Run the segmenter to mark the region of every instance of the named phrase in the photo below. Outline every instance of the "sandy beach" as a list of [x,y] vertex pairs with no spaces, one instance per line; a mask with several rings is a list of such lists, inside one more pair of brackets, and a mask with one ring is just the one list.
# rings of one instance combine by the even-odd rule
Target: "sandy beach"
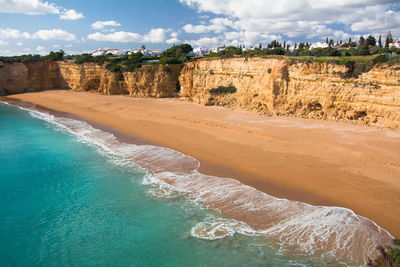
[[122,96],[106,96],[93,93],[58,90],[12,95],[11,98],[33,103],[52,109],[77,115],[87,120],[112,127],[124,133],[136,136],[155,144],[173,149],[200,160],[201,164],[200,171],[206,174],[234,178],[272,196],[305,202],[315,205],[339,206],[351,209],[358,214],[372,220],[395,236],[400,237],[400,133],[394,131],[334,122],[277,117],[262,116],[252,112],[230,110],[218,107],[209,107],[173,99],[139,99]]

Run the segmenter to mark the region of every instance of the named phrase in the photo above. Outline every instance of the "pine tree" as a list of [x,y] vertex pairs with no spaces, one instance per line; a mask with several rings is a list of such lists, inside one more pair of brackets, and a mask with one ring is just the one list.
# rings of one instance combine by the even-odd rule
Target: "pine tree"
[[387,35],[385,43],[385,47],[388,48],[390,43],[394,42],[393,41],[392,35],[390,30]]
[[366,40],[367,45],[371,46],[375,46],[376,45],[376,41],[375,37],[374,37],[371,35],[370,35],[366,38],[365,42]]
[[359,52],[358,54],[361,55],[368,55],[370,54],[369,49],[367,42],[364,42],[362,46],[360,47]]
[[329,41],[327,36],[326,39],[326,43],[329,44]]
[[364,45],[365,41],[365,40],[363,36],[361,36],[358,43],[359,47],[362,47]]
[[381,34],[380,36],[379,34],[378,45],[381,49],[382,47]]

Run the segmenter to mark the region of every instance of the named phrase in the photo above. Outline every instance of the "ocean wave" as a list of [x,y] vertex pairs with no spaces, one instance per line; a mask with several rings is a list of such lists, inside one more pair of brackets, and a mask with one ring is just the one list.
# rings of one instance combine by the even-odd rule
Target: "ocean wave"
[[149,171],[141,183],[148,185],[154,185],[155,189],[148,191],[151,195],[158,198],[175,199],[184,196],[193,201],[218,210],[224,215],[233,219],[215,218],[206,220],[195,225],[191,230],[191,235],[196,238],[211,240],[219,239],[236,234],[255,235],[265,237],[279,245],[280,250],[300,255],[317,255],[321,257],[330,257],[343,261],[360,264],[364,264],[366,259],[375,255],[375,248],[377,244],[384,245],[391,243],[393,237],[386,231],[371,221],[354,213],[352,210],[339,207],[315,206],[300,202],[277,198],[261,192],[234,179],[217,177],[199,173],[198,169],[200,165],[199,161],[191,157],[167,148],[149,145],[139,145],[122,143],[111,133],[99,130],[86,122],[68,118],[57,117],[45,112],[21,108],[27,110],[34,117],[44,120],[61,129],[76,136],[78,140],[96,147],[103,153],[111,157],[120,164],[136,164]]

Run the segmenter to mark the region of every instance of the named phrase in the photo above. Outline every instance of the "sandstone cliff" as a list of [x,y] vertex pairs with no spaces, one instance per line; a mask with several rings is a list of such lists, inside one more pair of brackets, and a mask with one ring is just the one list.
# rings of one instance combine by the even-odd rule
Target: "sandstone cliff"
[[177,65],[172,65],[167,67],[159,66],[147,66],[137,69],[132,72],[116,73],[107,71],[104,67],[94,63],[77,64],[66,62],[58,62],[61,75],[66,82],[69,88],[76,91],[85,91],[94,90],[106,95],[115,94],[124,94],[135,97],[170,97],[174,96],[178,86],[178,77],[181,67]]
[[168,67],[156,66],[146,66],[132,72],[118,73],[108,72],[105,67],[94,63],[77,64],[70,62],[38,61],[40,62],[4,64],[0,62],[0,95],[37,91],[49,89],[71,89],[77,91],[86,91],[93,90],[103,94],[125,94],[136,97],[170,97],[174,96],[177,90],[178,77],[181,67],[177,65],[172,65]]
[[13,94],[17,93],[38,91],[48,89],[65,88],[66,85],[60,74],[57,62],[51,61],[38,61],[40,62],[24,63],[17,63],[9,64],[0,62],[0,95]]
[[[270,114],[343,121],[349,121],[361,124],[367,124],[400,129],[400,64],[390,66],[386,64],[375,65],[370,71],[363,73],[356,78],[348,74],[352,71],[349,66],[325,63],[317,63],[291,62],[285,59],[239,58],[231,59],[223,59],[205,60],[188,63],[183,69],[179,78],[181,87],[181,97],[186,100],[208,105],[219,105],[237,109],[248,109]],[[238,90],[234,93],[213,94],[209,91],[220,86],[233,86]]]
[[[37,91],[48,89],[71,89],[77,91],[96,91],[102,94],[124,94],[135,97],[175,97],[180,86],[180,99],[207,105],[219,105],[235,109],[245,109],[270,114],[342,121],[400,129],[400,64],[392,65],[382,64],[376,65],[370,70],[354,77],[351,66],[314,62],[310,63],[300,62],[293,62],[287,59],[239,58],[205,60],[187,63],[181,71],[181,66],[145,66],[132,72],[118,73],[109,72],[102,66],[92,63],[77,64],[70,62],[57,62],[43,61],[28,63],[0,64],[0,95]],[[233,86],[237,92],[231,93],[212,94],[210,90],[220,86]]]

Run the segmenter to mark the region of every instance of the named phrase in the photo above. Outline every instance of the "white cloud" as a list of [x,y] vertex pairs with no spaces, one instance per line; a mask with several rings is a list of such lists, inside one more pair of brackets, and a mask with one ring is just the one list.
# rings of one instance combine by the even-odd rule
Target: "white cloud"
[[56,4],[45,1],[39,0],[0,0],[0,13],[8,13],[21,14],[32,15],[55,14],[60,14],[59,18],[63,20],[75,20],[84,18],[84,14],[80,13],[73,9],[66,9],[56,5]]
[[166,34],[169,30],[160,28],[156,29],[152,29],[149,33],[145,35],[141,35],[137,33],[120,31],[107,34],[105,34],[98,32],[91,34],[89,34],[87,38],[91,40],[102,41],[117,42],[121,42],[144,43],[161,43],[166,41]]
[[1,29],[0,27],[0,38],[2,39],[19,38],[32,39],[53,40],[60,40],[71,41],[76,39],[75,35],[73,34],[60,29],[44,30],[40,30],[32,34],[31,34],[27,32],[20,32],[19,30],[6,28],[7,29]]
[[260,44],[259,43],[264,44],[273,40],[277,40],[281,41],[283,36],[277,35],[270,35],[265,33],[245,31],[240,31],[238,32],[232,31],[230,32],[224,32],[217,36],[211,37],[202,37],[196,40],[186,40],[185,43],[188,43],[194,46],[207,47],[212,47],[225,45],[229,45],[236,46],[243,45],[247,47]]
[[60,48],[60,45],[53,45],[53,48]]
[[234,22],[226,18],[215,18],[210,20],[210,24],[208,25],[196,25],[188,24],[184,26],[183,25],[183,30],[187,32],[188,33],[201,33],[214,32],[219,33],[225,31],[227,28],[227,26],[232,27]]
[[18,38],[23,37],[20,35],[22,35],[20,31],[15,29],[5,28],[7,29],[1,29],[0,27],[0,38],[3,39],[14,38]]
[[172,38],[171,38],[167,40],[166,39],[166,43],[171,44],[179,43],[180,41],[178,38],[174,37]]
[[262,34],[273,35],[281,34],[290,38],[298,37],[315,38],[344,38],[362,33],[379,33],[385,35],[390,29],[394,35],[400,36],[400,2],[391,0],[282,0],[278,1],[266,0],[180,0],[180,2],[200,12],[209,12],[221,16],[198,25],[187,24],[182,29],[189,33],[234,32],[247,32],[248,41],[254,40],[254,33],[263,38]]
[[54,14],[59,14],[59,8],[53,3],[43,2],[39,0],[0,0],[0,12],[7,13],[20,13],[30,15],[37,15],[49,13]]
[[90,26],[94,29],[102,29],[107,26],[118,27],[116,26],[121,26],[121,24],[115,21],[111,20],[109,21],[97,21],[95,22]]
[[153,29],[147,34],[143,36],[143,42],[148,43],[161,43],[165,41],[166,39],[166,32],[169,31],[161,28],[156,28],[158,29]]
[[194,46],[207,47],[213,47],[219,45],[221,45],[222,41],[217,37],[203,37],[197,40],[186,40],[185,43],[188,43]]
[[71,44],[67,44],[64,46],[68,48],[74,46]]
[[91,34],[89,34],[87,38],[91,40],[101,41],[122,42],[140,42],[142,38],[139,34],[135,33],[120,31],[119,32],[115,32],[110,34],[105,34],[98,32]]
[[35,50],[38,52],[44,52],[45,51],[45,47],[38,45],[40,46],[37,46]]
[[30,37],[34,39],[51,40],[60,40],[71,41],[76,39],[75,35],[71,33],[69,33],[63,30],[59,29],[55,29],[51,30],[40,30],[35,33]]
[[8,44],[8,42],[0,40],[0,46],[7,46]]
[[85,16],[81,13],[76,12],[74,9],[69,9],[71,10],[64,10],[62,14],[60,14],[60,19],[65,20],[72,20],[83,19],[84,17]]
[[17,42],[17,46],[23,46],[23,43],[21,42]]

